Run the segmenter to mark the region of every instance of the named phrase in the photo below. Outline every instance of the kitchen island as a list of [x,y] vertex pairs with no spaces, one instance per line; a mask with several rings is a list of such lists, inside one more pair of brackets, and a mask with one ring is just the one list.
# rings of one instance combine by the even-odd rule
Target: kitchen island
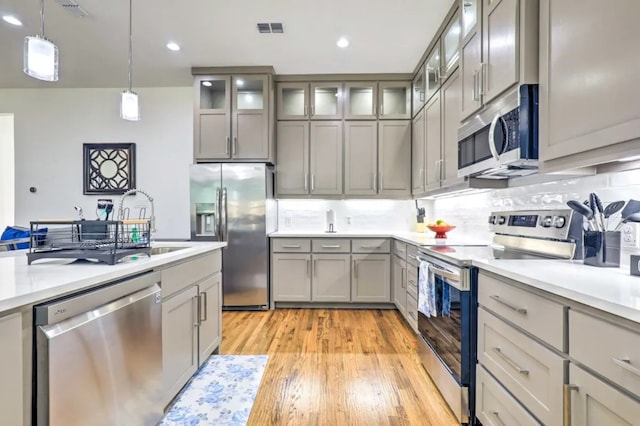
[[[182,387],[208,355],[217,350],[221,339],[221,250],[227,243],[209,242],[157,242],[152,245],[154,254],[150,257],[142,256],[126,258],[115,265],[65,259],[45,259],[27,265],[26,251],[17,251],[0,257],[0,339],[2,346],[0,353],[0,370],[3,380],[0,384],[0,424],[31,425],[31,401],[33,373],[32,366],[33,359],[34,323],[33,306],[51,300],[100,287],[151,272],[159,274],[162,293],[162,360],[163,408]],[[211,309],[211,313],[198,319],[196,327],[192,318],[203,309]],[[176,338],[190,332],[193,337],[188,340]],[[189,295],[187,303],[183,301],[185,293]]]

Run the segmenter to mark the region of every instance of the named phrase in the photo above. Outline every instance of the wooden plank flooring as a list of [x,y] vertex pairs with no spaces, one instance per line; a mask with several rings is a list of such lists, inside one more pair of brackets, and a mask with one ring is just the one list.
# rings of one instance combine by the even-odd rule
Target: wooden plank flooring
[[325,425],[330,426],[373,425],[430,425],[445,426],[458,424],[419,362],[414,334],[395,310],[278,309],[265,312],[227,311],[223,312],[223,337],[220,354],[269,354],[269,360],[248,424],[257,426],[272,425]]

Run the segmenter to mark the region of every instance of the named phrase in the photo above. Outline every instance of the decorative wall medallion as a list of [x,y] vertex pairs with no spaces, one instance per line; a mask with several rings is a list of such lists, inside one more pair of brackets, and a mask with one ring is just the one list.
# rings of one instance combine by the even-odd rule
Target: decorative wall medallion
[[83,144],[84,153],[83,168],[84,173],[83,186],[83,193],[88,195],[93,194],[122,194],[128,190],[135,188],[135,143],[105,143],[103,144]]

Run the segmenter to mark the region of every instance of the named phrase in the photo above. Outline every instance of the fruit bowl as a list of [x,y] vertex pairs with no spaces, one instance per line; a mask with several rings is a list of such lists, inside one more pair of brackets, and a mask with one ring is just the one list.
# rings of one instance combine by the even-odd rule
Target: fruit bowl
[[446,224],[448,225],[427,225],[428,229],[436,233],[435,239],[445,239],[447,238],[446,233],[456,228],[455,227],[455,226]]

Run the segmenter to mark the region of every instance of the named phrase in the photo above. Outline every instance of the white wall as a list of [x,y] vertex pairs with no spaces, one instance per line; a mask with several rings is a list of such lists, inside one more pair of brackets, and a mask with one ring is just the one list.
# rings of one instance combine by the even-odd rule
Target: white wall
[[[129,122],[119,118],[119,101],[122,88],[106,89],[0,89],[0,113],[13,113],[15,128],[15,224],[28,225],[30,220],[58,218],[77,218],[73,205],[82,206],[88,219],[94,219],[97,198],[113,198],[116,205],[120,196],[84,196],[82,187],[83,143],[136,142],[136,185],[154,197],[158,232],[155,238],[189,238],[189,165],[192,161],[193,121],[193,87],[175,88],[148,88],[136,89],[140,97],[142,121]],[[31,186],[38,188],[36,193],[28,192]]]
[[15,202],[14,189],[14,135],[13,114],[0,114],[0,234],[6,225],[15,225],[14,218],[14,206]]

